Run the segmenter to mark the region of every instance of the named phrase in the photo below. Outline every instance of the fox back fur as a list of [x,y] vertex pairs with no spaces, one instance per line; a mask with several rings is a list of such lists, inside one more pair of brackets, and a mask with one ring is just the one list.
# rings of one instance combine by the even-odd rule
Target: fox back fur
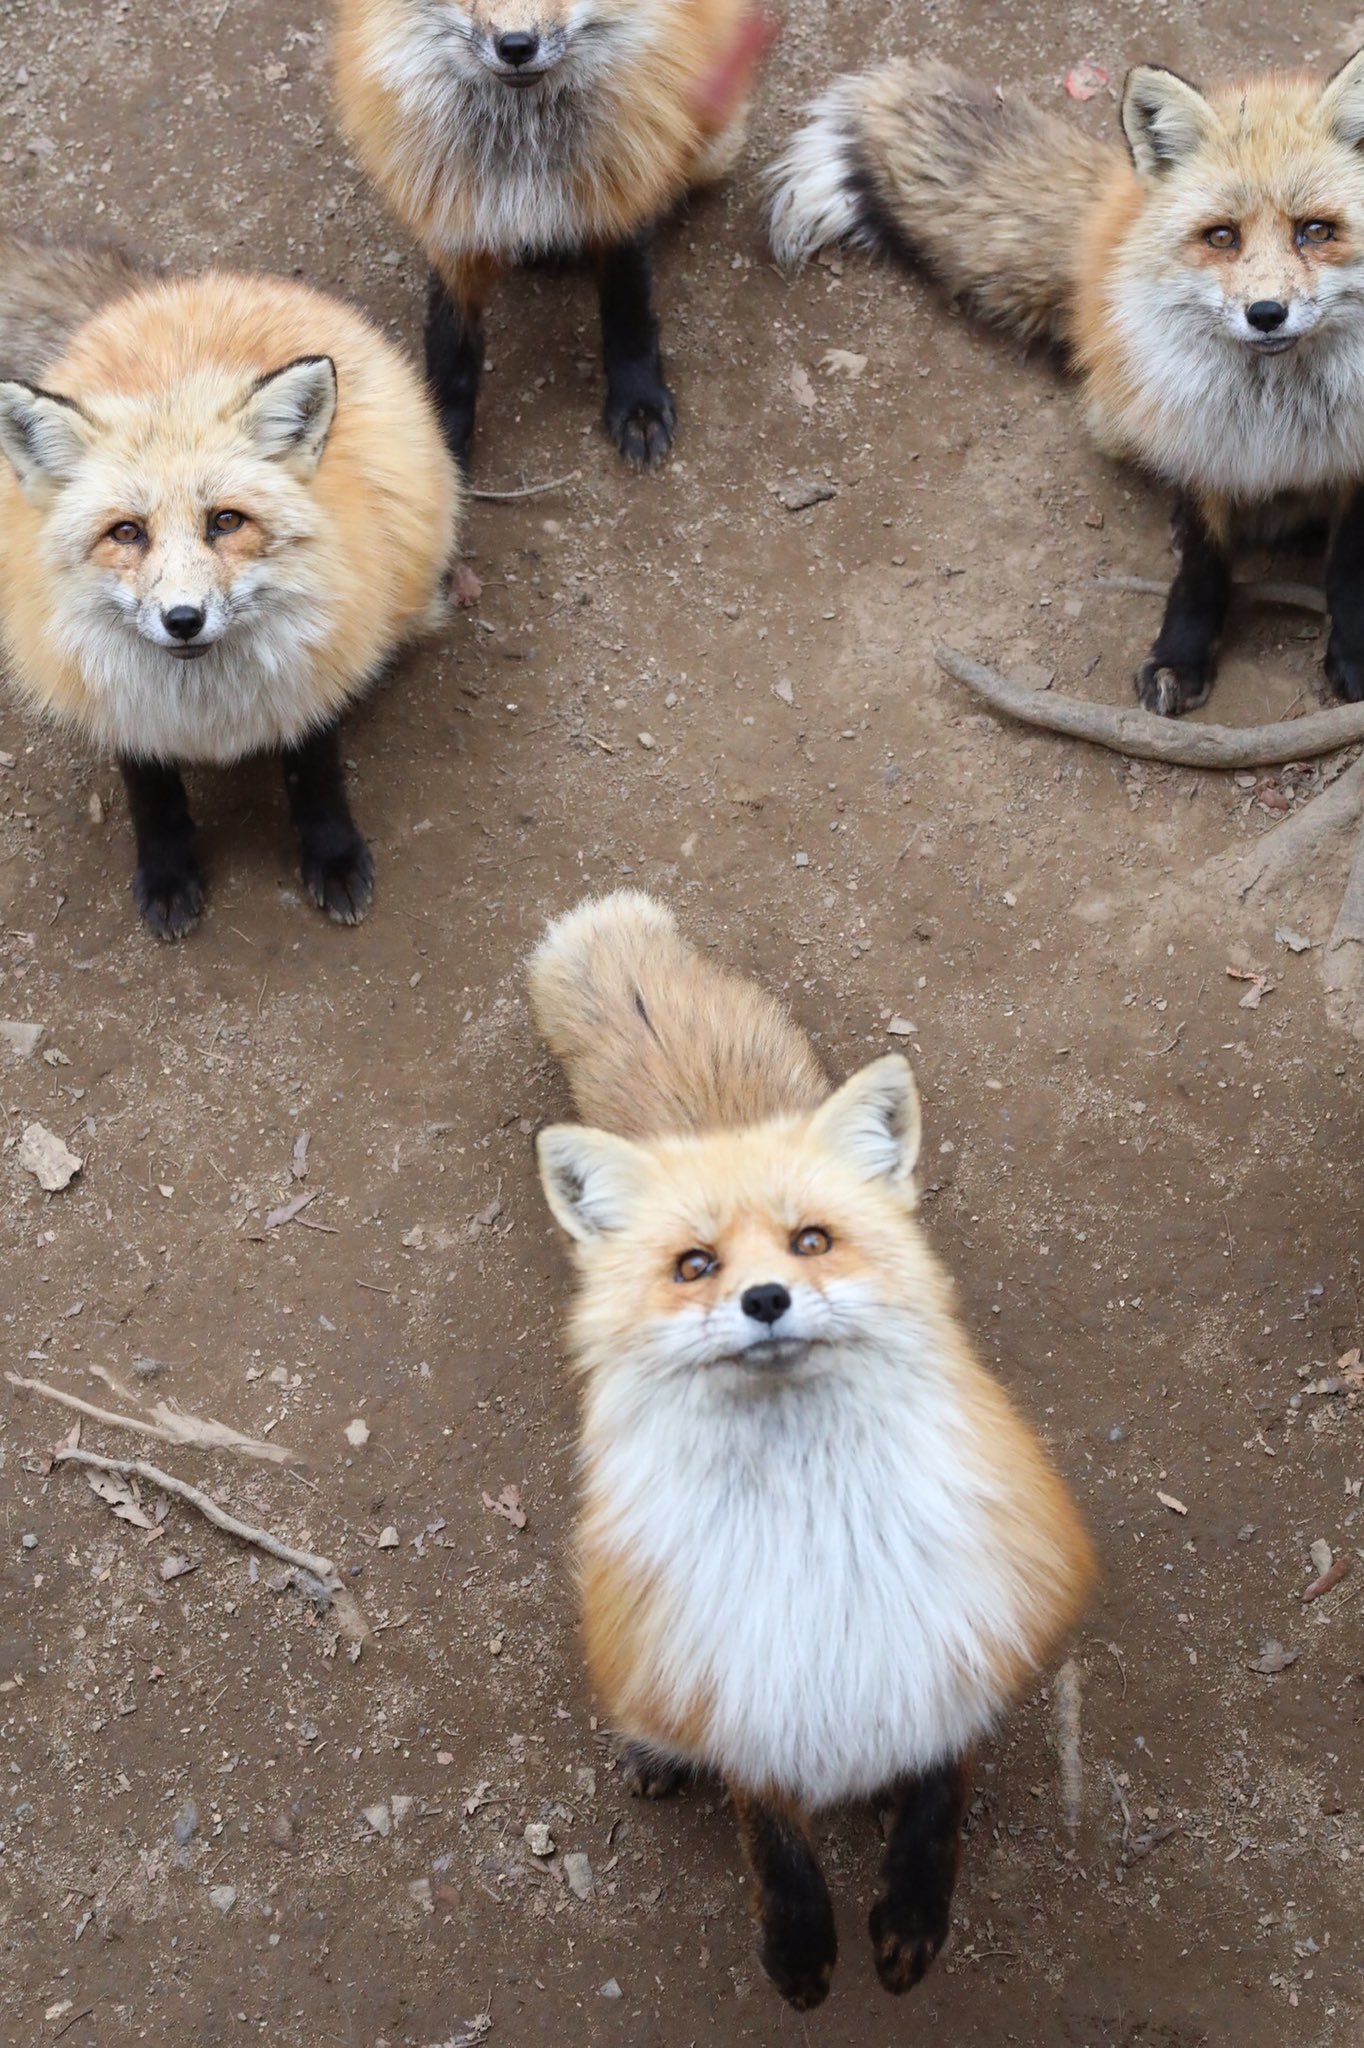
[[[691,187],[725,175],[742,141],[746,107],[725,108],[718,130],[706,122],[707,80],[739,36],[749,0],[495,0],[341,0],[335,67],[341,123],[393,211],[422,242],[437,269],[469,256],[509,261],[618,243],[652,224]],[[517,74],[497,54],[509,32],[535,38],[536,57]]]
[[[1330,78],[1272,73],[1204,93],[1169,71],[1140,66],[1128,76],[1122,105],[1127,154],[1036,108],[1017,90],[990,91],[942,63],[898,63],[837,82],[772,170],[771,234],[778,258],[794,266],[833,238],[919,257],[984,316],[1024,337],[1062,342],[1084,377],[1090,425],[1105,451],[1133,459],[1197,496],[1210,528],[1224,535],[1240,514],[1290,492],[1334,502],[1364,479],[1364,52]],[[1283,309],[1271,332],[1250,316],[1269,306]]]
[[577,1107],[610,1127],[550,1126],[538,1142],[548,1203],[571,1239],[580,1277],[571,1340],[585,1388],[580,1559],[588,1665],[606,1709],[622,1732],[662,1754],[719,1771],[734,1785],[813,1807],[868,1794],[970,1750],[1073,1623],[1093,1577],[1089,1540],[1041,1445],[973,1355],[944,1276],[917,1227],[912,1172],[920,1138],[917,1093],[906,1061],[882,1058],[831,1094],[805,1038],[773,1000],[688,948],[665,908],[625,891],[581,907],[552,926],[530,965],[531,1001],[540,1030],[565,1064]]
[[[0,383],[0,534],[0,609],[14,681],[29,702],[126,758],[215,763],[293,744],[341,714],[404,639],[436,622],[459,509],[459,482],[420,379],[397,350],[349,306],[291,281],[213,272],[195,280],[143,283],[116,258],[11,243],[0,279],[0,334],[8,358],[42,381]],[[198,608],[205,623],[189,658],[163,622],[176,603]],[[64,282],[86,319],[54,344]]]

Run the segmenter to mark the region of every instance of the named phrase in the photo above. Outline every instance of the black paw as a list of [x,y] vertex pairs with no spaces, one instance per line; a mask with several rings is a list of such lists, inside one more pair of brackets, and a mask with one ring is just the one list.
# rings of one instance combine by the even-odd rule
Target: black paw
[[688,1766],[678,1760],[643,1743],[627,1742],[622,1747],[619,1758],[619,1770],[622,1781],[633,1796],[653,1800],[668,1798],[677,1794],[690,1774]]
[[607,429],[620,454],[633,466],[642,470],[658,467],[671,449],[676,426],[676,407],[671,393],[658,375],[651,373],[621,380],[609,390],[605,415]]
[[182,940],[198,923],[205,904],[202,875],[193,860],[154,859],[143,862],[135,870],[132,883],[134,901],[147,928],[161,940],[172,943]]
[[1145,709],[1162,717],[1176,717],[1205,703],[1211,691],[1216,672],[1214,659],[1210,656],[1200,663],[1178,666],[1163,662],[1153,653],[1137,673],[1136,689],[1139,700]]
[[1345,654],[1334,636],[1329,643],[1325,659],[1325,672],[1334,695],[1341,701],[1349,703],[1364,701],[1364,662]]
[[372,904],[376,866],[366,841],[354,827],[335,825],[317,829],[302,842],[302,878],[315,903],[335,922],[353,926],[362,921]]
[[758,1950],[763,1970],[783,1999],[797,2011],[808,2011],[820,2005],[829,1993],[837,1957],[836,1937],[831,1912],[809,1920],[803,1915],[765,1926]]
[[925,1918],[913,1926],[899,1925],[888,1900],[881,1900],[871,1911],[869,1926],[877,1974],[884,1988],[893,1995],[902,1995],[918,1984],[943,1946],[951,1923],[948,1912]]

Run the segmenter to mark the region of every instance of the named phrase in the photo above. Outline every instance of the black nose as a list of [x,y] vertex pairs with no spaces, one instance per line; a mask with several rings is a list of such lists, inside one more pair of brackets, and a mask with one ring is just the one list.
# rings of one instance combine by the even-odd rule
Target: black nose
[[1269,334],[1281,327],[1287,317],[1288,307],[1279,301],[1263,300],[1250,304],[1246,311],[1246,319],[1258,331]]
[[791,1297],[787,1288],[778,1282],[748,1287],[741,1296],[741,1306],[745,1315],[767,1326],[773,1326],[791,1307]]
[[167,610],[162,614],[164,628],[176,638],[187,643],[196,638],[205,624],[205,614],[201,609],[188,605],[178,605]]
[[496,52],[500,60],[509,65],[520,68],[530,62],[538,51],[539,39],[536,34],[524,31],[514,31],[498,35],[495,45]]

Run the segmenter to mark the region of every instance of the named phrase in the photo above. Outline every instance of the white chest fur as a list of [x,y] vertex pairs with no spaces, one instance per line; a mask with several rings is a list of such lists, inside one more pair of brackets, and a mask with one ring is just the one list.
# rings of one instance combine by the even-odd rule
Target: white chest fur
[[994,1529],[1000,1487],[983,1474],[959,1396],[933,1358],[860,1353],[834,1358],[800,1382],[701,1374],[663,1385],[595,1387],[589,1395],[587,1436],[595,1502],[610,1501],[611,1540],[632,1571],[646,1574],[660,1597],[657,1666],[647,1690],[678,1709],[705,1700],[710,1733],[700,1761],[751,1789],[772,1785],[813,1806],[873,1794],[905,1775],[961,1753],[989,1727],[1004,1703],[991,1654],[1024,1643],[1022,1595]]

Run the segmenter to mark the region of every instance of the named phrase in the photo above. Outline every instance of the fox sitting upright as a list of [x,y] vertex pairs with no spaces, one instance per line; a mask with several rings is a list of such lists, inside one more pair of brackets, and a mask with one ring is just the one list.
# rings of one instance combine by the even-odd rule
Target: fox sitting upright
[[337,922],[358,922],[372,900],[373,858],[348,809],[340,750],[340,719],[405,640],[440,621],[461,485],[416,370],[355,310],[292,281],[217,273],[174,282],[141,273],[118,253],[0,239],[0,379],[0,491],[0,619],[14,684],[29,703],[116,754],[124,777],[137,841],[134,896],[146,924],[163,939],[180,939],[199,919],[204,889],[180,767],[280,753],[310,894]]
[[1170,716],[1203,703],[1213,682],[1236,550],[1323,523],[1329,526],[1327,679],[1342,699],[1364,697],[1364,51],[1327,79],[1270,74],[1205,93],[1168,70],[1139,66],[1127,78],[1121,110],[1131,161],[1009,91],[996,94],[941,63],[895,64],[837,82],[774,167],[771,223],[777,257],[794,266],[833,238],[920,258],[983,316],[1029,340],[1052,339],[1070,351],[1083,379],[1090,426],[1105,451],[1141,463],[1175,487],[1178,566],[1160,633],[1136,680],[1142,704]]
[[903,1993],[920,1978],[947,1935],[970,1756],[1075,1621],[1093,1577],[1089,1539],[1041,1444],[973,1354],[947,1283],[914,1218],[920,1106],[907,1062],[882,1057],[831,1094],[807,1040],[774,999],[701,958],[648,896],[625,891],[581,906],[552,925],[529,966],[534,1015],[590,1124],[547,1127],[537,1145],[549,1207],[572,1240],[579,1277],[571,1343],[584,1389],[579,1554],[588,1668],[639,1791],[658,1797],[692,1767],[717,1772],[727,1782],[756,1879],[763,1966],[786,1999],[804,2009],[826,1996],[837,1952],[833,1911],[807,1827],[810,1810],[884,1794],[894,1803],[881,1891],[869,1923],[881,1983]]
[[428,371],[452,451],[467,468],[484,353],[483,314],[489,290],[500,270],[530,258],[591,256],[597,269],[607,390],[606,425],[622,456],[640,468],[659,464],[672,443],[676,409],[663,375],[652,296],[651,243],[656,222],[692,188],[725,175],[742,142],[747,84],[769,29],[741,0],[340,0],[335,79],[343,127],[391,208],[423,245],[433,268],[426,337]]

